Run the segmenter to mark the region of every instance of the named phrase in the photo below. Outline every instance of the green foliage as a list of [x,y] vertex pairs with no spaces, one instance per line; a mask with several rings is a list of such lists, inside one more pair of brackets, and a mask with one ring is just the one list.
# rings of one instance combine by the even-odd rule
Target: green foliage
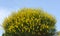
[[21,10],[20,10],[15,13],[12,14],[5,19],[3,23],[3,27],[5,31],[4,35],[7,36],[52,36],[55,32],[55,25],[56,21],[54,17],[51,15],[47,13],[40,9],[36,9],[26,8]]

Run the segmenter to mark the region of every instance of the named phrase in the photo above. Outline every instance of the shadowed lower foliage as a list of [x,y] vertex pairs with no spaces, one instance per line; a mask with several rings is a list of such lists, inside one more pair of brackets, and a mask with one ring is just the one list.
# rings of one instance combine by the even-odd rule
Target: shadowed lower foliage
[[29,8],[25,8],[20,10],[19,10],[15,13],[13,13],[9,16],[6,18],[5,19],[3,23],[3,27],[5,31],[5,34],[4,32],[2,36],[53,36],[55,33],[55,25],[56,21],[54,17],[51,15],[40,9],[33,9]]

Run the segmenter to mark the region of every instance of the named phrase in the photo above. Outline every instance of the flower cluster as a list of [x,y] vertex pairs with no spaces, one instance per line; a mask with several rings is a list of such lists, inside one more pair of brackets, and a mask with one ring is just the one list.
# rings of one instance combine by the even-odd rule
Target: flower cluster
[[32,9],[28,8],[30,9],[26,8],[28,9],[23,9],[18,11],[18,12],[13,14],[7,18],[5,20],[3,24],[3,26],[5,30],[5,32],[12,33],[14,32],[15,34],[20,33],[29,33],[33,35],[36,35],[34,34],[39,35],[45,35],[45,34],[50,32],[50,29],[53,29],[49,27],[54,27],[56,21],[53,17],[53,16],[50,15],[39,9]]

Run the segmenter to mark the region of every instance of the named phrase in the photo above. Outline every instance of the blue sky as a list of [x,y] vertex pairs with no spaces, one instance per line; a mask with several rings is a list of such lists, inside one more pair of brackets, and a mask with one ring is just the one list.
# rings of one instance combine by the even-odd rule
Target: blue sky
[[[5,17],[6,17],[10,14],[11,14],[12,11],[16,11],[17,10],[25,7],[30,8],[41,8],[51,14],[55,16],[57,21],[56,26],[57,31],[59,31],[60,29],[60,0],[0,0],[0,23],[1,25],[3,21]],[[3,30],[0,26],[0,36],[2,35],[3,31]]]

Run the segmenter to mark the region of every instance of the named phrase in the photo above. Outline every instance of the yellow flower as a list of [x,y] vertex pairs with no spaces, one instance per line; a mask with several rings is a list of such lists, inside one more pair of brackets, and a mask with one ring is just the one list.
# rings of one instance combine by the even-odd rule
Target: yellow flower
[[30,32],[30,29],[27,31]]
[[18,25],[15,25],[16,28],[18,28]]
[[39,15],[39,19],[41,16],[42,15]]
[[30,19],[33,20],[33,18]]
[[10,31],[11,31],[11,28],[7,29]]
[[42,31],[41,27],[40,30],[41,31]]
[[24,32],[23,28],[22,30],[22,34]]
[[49,28],[47,25],[44,27]]
[[30,18],[26,19],[26,23],[30,20],[28,19]]
[[30,26],[30,29],[32,29],[32,26]]
[[34,19],[37,20],[37,18]]
[[47,26],[46,26],[47,28],[49,27]]
[[9,29],[8,30],[10,31],[15,27],[11,25]]
[[37,23],[39,20],[40,19],[37,19]]
[[23,24],[20,25],[23,27]]

